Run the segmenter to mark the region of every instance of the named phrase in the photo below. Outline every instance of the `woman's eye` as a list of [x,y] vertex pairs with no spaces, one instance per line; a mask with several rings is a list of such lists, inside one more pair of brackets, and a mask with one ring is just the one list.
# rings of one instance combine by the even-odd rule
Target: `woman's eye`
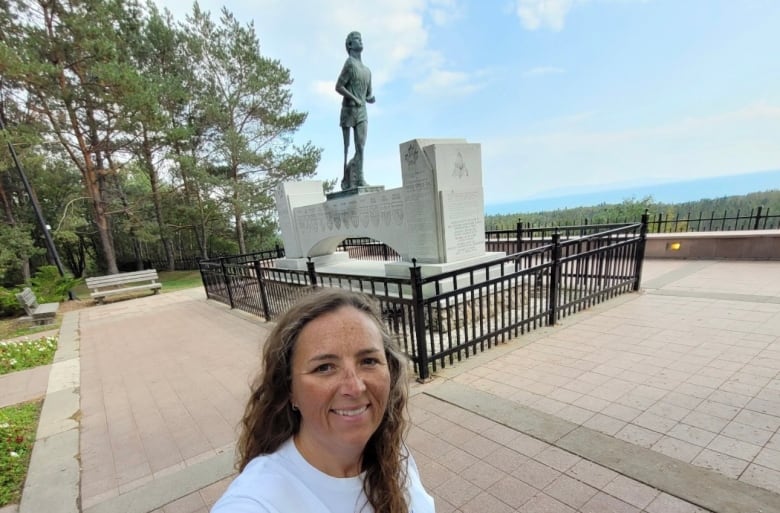
[[314,370],[315,373],[325,373],[330,371],[334,369],[336,367],[331,363],[326,363],[316,367]]
[[362,362],[364,366],[375,366],[379,364],[381,362],[376,358],[364,358]]

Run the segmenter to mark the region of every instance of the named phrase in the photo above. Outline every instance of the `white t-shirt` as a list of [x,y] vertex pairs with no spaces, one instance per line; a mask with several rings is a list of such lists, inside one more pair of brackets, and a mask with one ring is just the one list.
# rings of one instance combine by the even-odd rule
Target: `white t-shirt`
[[[367,502],[362,486],[362,476],[346,478],[336,478],[325,474],[308,463],[299,452],[291,438],[274,453],[255,457],[236,478],[213,507],[210,513],[373,513],[373,509]],[[410,513],[434,513],[434,500],[423,488],[416,464],[410,453],[408,460],[408,474],[407,489],[410,499]]]

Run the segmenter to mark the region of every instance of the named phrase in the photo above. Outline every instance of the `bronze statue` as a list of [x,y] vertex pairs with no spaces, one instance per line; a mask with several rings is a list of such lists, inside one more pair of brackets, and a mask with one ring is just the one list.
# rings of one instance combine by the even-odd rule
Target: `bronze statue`
[[[338,78],[335,89],[343,98],[340,119],[344,144],[344,174],[341,184],[342,191],[367,185],[363,175],[363,164],[364,150],[367,133],[367,114],[366,103],[374,103],[375,99],[372,92],[371,79],[371,73],[368,67],[363,64],[361,58],[363,47],[361,33],[352,31],[346,38],[346,50],[349,55]],[[350,127],[354,134],[355,154],[351,160],[347,161],[350,139]]]

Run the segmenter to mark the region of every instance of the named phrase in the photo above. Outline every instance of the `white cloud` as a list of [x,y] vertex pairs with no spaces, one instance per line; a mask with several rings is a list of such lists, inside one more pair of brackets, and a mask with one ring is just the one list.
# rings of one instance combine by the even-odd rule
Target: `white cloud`
[[542,67],[536,67],[529,70],[524,73],[525,76],[541,76],[553,74],[561,74],[565,73],[565,69],[559,67],[547,66]]
[[458,1],[454,0],[430,0],[429,13],[430,16],[435,25],[442,26],[450,23],[463,17],[463,10]]
[[316,80],[311,83],[311,92],[323,101],[335,103],[339,103],[341,100],[341,96],[334,94],[335,90],[335,84],[333,80]]
[[[776,134],[780,132],[780,105],[766,102],[756,102],[739,109],[701,116],[691,116],[672,120],[653,126],[611,131],[590,131],[572,124],[565,118],[560,118],[553,128],[541,133],[483,140],[484,184],[486,199],[494,203],[517,200],[521,197],[546,196],[585,190],[600,190],[658,182],[672,182],[706,177],[744,173],[780,168],[780,145],[776,144]],[[507,188],[506,184],[522,176],[522,190]]]
[[[344,39],[350,31],[357,30],[362,32],[365,48],[362,58],[372,71],[375,89],[381,89],[382,85],[396,77],[409,62],[418,59],[430,60],[439,58],[429,49],[427,24],[443,22],[447,16],[459,11],[455,0],[374,0],[370,2],[351,0],[335,2],[319,0],[298,0],[294,2],[277,0],[235,0],[227,5],[239,20],[253,20],[263,53],[270,57],[280,59],[283,65],[289,68],[295,81],[294,94],[297,99],[304,102],[320,99],[321,87],[318,82],[329,81],[334,83],[346,57]],[[192,10],[191,4],[174,0],[155,0],[159,5],[168,7],[179,20]],[[210,11],[213,18],[218,18],[223,1],[219,0],[198,0],[202,10]],[[428,16],[436,18],[431,22]]]
[[574,0],[517,0],[516,12],[520,19],[523,26],[529,30],[535,30],[541,27],[548,27],[559,32],[563,27],[566,16],[573,6]]
[[536,30],[540,28],[549,28],[556,31],[560,31],[564,28],[565,20],[570,11],[577,5],[599,2],[604,3],[645,3],[651,0],[516,0],[515,9],[516,15],[520,18],[521,24],[528,30]]
[[424,80],[414,85],[414,91],[420,93],[441,96],[450,96],[470,94],[482,88],[482,84],[480,84],[475,80],[477,77],[464,72],[450,71],[438,69],[434,69]]

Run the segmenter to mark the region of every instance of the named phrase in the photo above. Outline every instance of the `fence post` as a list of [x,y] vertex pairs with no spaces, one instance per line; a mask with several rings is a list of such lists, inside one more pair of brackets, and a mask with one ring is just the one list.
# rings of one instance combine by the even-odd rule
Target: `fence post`
[[228,296],[229,304],[231,309],[235,308],[234,301],[233,297],[232,288],[226,268],[225,263],[225,257],[221,257],[220,262],[223,278],[223,283],[225,284]]
[[649,216],[647,208],[641,219],[640,240],[636,251],[635,274],[635,280],[633,288],[634,291],[639,291],[641,284],[643,263],[644,259],[647,236]]
[[267,297],[267,293],[261,271],[260,261],[256,260],[253,262],[260,293],[261,303],[266,321],[270,320],[270,314]]
[[410,270],[412,294],[412,303],[414,330],[417,348],[418,366],[418,381],[423,382],[429,378],[429,371],[428,367],[429,363],[426,340],[424,310],[422,284],[421,268],[417,266],[417,260],[412,258],[413,266]]
[[516,253],[518,253],[522,252],[522,223],[520,218],[518,218],[516,225]]
[[196,257],[196,263],[201,276],[202,281],[206,294],[207,298],[211,299],[210,298],[209,287],[207,282],[205,273],[201,263],[201,259],[200,257]]
[[762,206],[758,206],[757,209],[756,217],[753,229],[757,230],[759,229],[761,216],[762,210]]
[[307,265],[307,269],[310,282],[312,287],[315,288],[317,287],[317,280],[314,262],[311,261],[311,257],[308,257]]
[[553,249],[552,247],[552,266],[549,278],[549,312],[548,325],[556,325],[558,306],[558,284],[561,272],[560,267],[561,254],[560,239],[560,233],[556,231],[552,236]]
[[281,258],[284,256],[282,250],[278,244],[277,242],[275,245],[276,255],[277,253],[277,258]]

